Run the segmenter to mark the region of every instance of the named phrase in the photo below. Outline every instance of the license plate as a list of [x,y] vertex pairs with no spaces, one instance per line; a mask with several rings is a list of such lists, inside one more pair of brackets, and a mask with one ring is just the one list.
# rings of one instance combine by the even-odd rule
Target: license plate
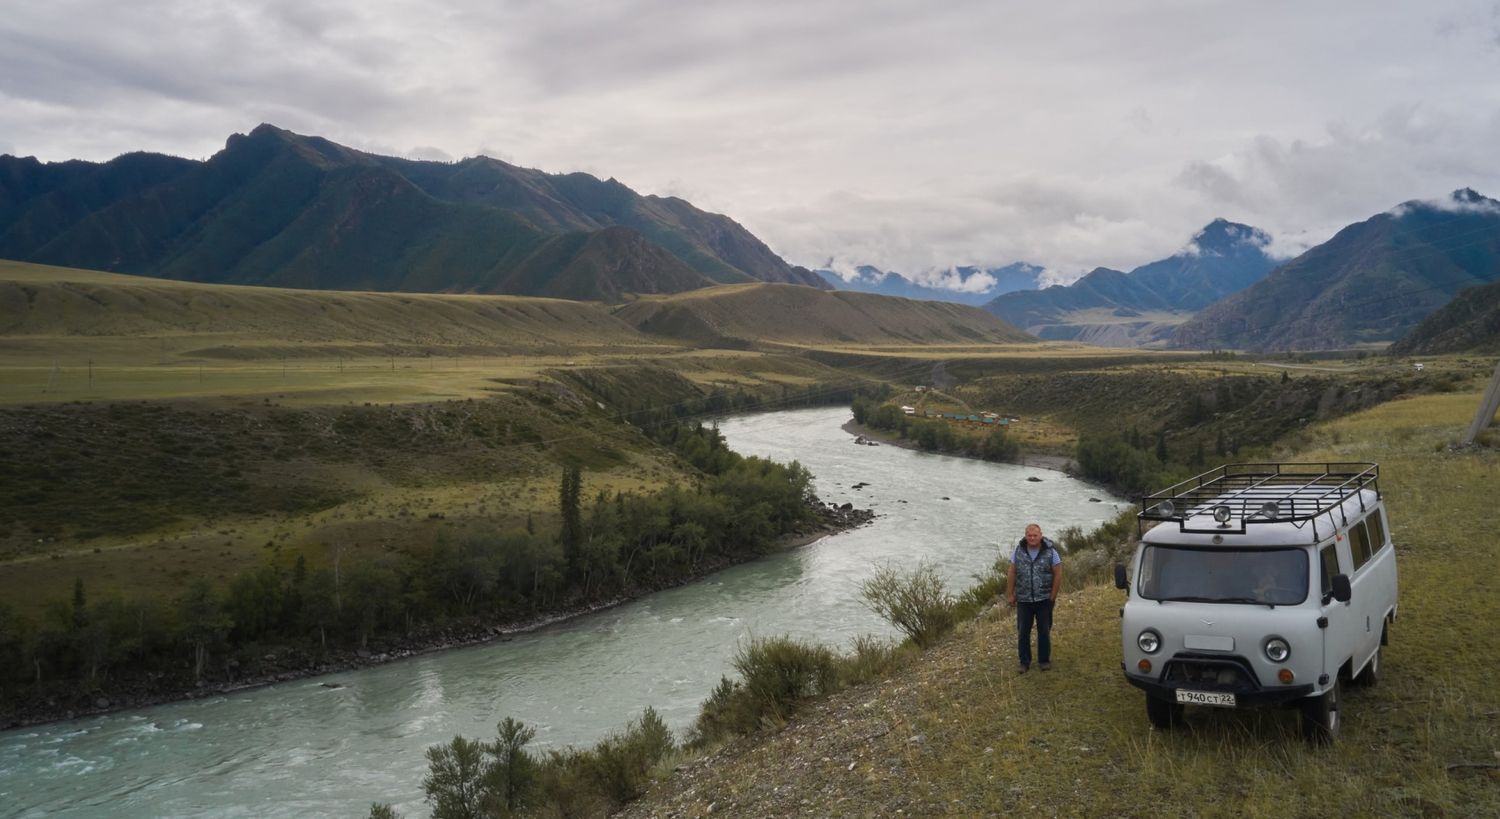
[[1176,692],[1176,701],[1181,704],[1188,704],[1230,707],[1236,707],[1236,698],[1234,693],[1204,692],[1179,689]]

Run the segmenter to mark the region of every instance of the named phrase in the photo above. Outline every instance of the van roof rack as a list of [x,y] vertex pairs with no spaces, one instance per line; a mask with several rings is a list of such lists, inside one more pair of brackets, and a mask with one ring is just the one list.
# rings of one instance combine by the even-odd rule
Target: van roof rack
[[[1361,511],[1365,510],[1362,490],[1371,489],[1379,499],[1377,463],[1236,463],[1226,464],[1142,498],[1137,531],[1143,534],[1145,521],[1176,522],[1183,533],[1244,534],[1248,524],[1291,523],[1298,528],[1312,520],[1314,542],[1318,540],[1317,519],[1338,510],[1343,525],[1348,523],[1343,502],[1358,496]],[[1206,517],[1212,521],[1212,527],[1200,522]]]

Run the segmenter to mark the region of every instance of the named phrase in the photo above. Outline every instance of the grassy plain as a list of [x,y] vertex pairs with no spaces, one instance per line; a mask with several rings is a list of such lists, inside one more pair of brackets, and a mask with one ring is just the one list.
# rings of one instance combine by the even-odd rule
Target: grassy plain
[[1493,685],[1494,658],[1500,655],[1493,579],[1499,545],[1490,519],[1500,478],[1500,452],[1449,450],[1477,406],[1478,393],[1466,391],[1398,400],[1296,433],[1275,455],[1285,461],[1378,460],[1399,560],[1401,606],[1377,687],[1347,692],[1343,736],[1332,749],[1310,747],[1299,739],[1294,712],[1190,710],[1184,730],[1164,733],[1149,729],[1141,693],[1124,682],[1119,671],[1118,591],[1101,583],[1064,595],[1057,612],[1053,672],[1015,675],[1015,627],[1010,611],[994,607],[913,665],[885,681],[838,694],[811,707],[786,728],[725,747],[660,787],[625,815],[759,815],[768,802],[793,807],[788,815],[826,816],[1003,814],[1170,817],[1401,816],[1500,816],[1500,690]]

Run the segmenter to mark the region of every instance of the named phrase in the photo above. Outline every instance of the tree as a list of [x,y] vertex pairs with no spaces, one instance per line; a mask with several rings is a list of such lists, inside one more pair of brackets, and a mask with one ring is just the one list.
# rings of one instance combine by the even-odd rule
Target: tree
[[485,759],[485,745],[457,735],[449,744],[430,747],[427,752],[429,772],[422,783],[426,801],[433,805],[432,819],[480,819],[484,816],[483,809]]
[[186,592],[178,601],[178,614],[182,637],[193,648],[194,680],[201,680],[203,668],[209,651],[219,645],[232,627],[233,621],[223,610],[213,589],[206,579],[200,578],[193,581]]
[[581,492],[581,469],[577,466],[566,466],[563,471],[559,495],[559,506],[562,522],[559,538],[570,564],[574,562],[576,550],[582,541]]
[[486,803],[502,815],[513,814],[525,806],[536,785],[538,764],[524,748],[535,737],[535,729],[525,725],[511,717],[507,717],[497,725],[497,740],[488,749],[493,758],[484,777]]
[[1164,464],[1168,462],[1169,454],[1166,442],[1166,435],[1165,430],[1160,430],[1158,434],[1155,453],[1158,461]]

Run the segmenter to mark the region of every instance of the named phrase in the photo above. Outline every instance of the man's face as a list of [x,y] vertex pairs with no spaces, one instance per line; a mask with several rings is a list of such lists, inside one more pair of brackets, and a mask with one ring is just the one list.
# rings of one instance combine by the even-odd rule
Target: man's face
[[1026,542],[1029,547],[1038,547],[1042,538],[1042,534],[1039,528],[1031,527],[1026,530],[1025,535]]

